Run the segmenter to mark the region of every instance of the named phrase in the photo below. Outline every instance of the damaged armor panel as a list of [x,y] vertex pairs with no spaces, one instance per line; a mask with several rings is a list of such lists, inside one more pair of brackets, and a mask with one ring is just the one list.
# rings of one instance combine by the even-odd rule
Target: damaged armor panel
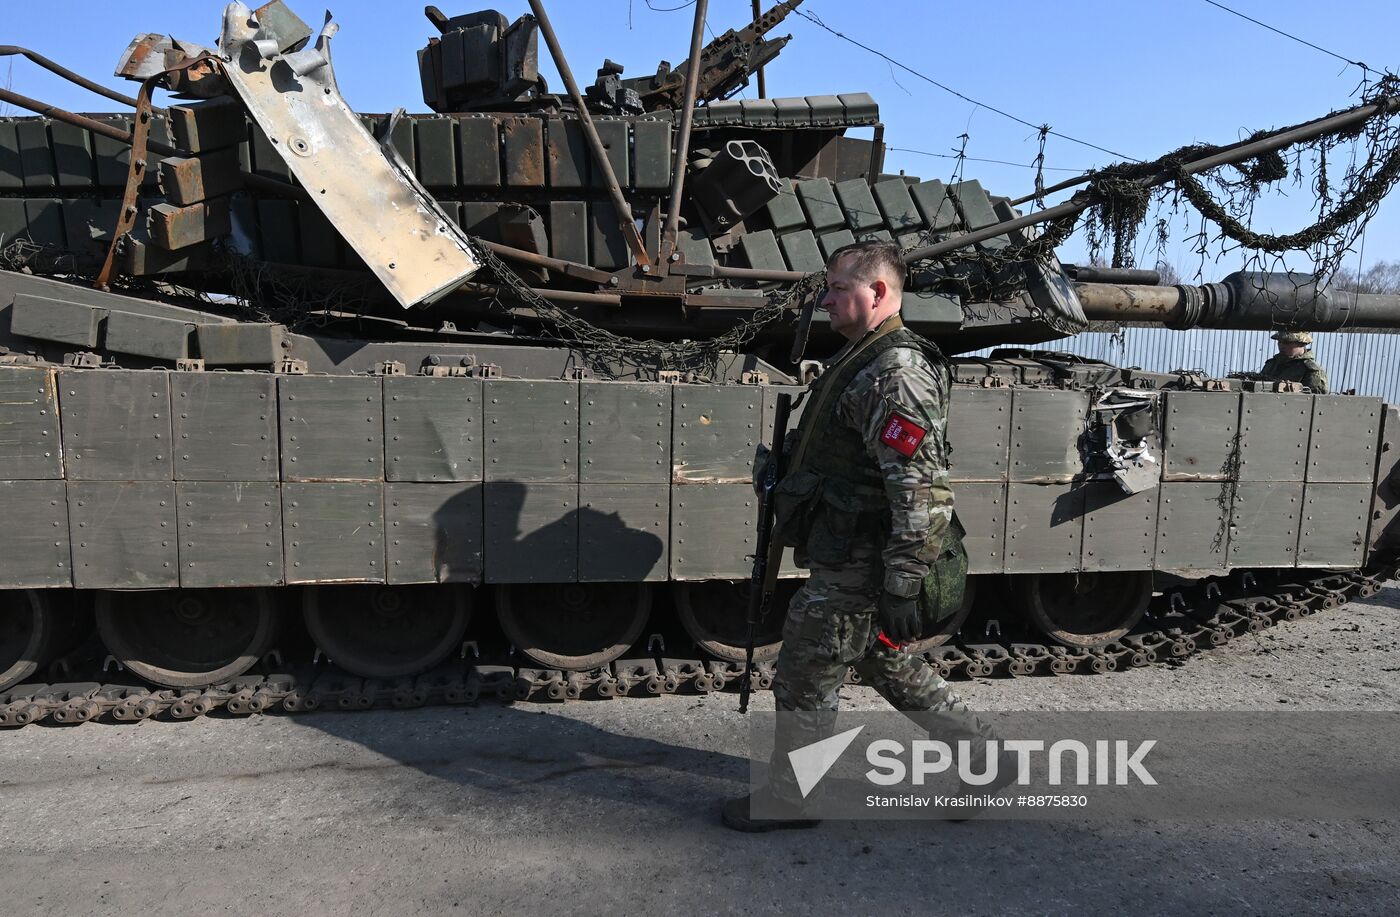
[[1164,481],[1226,481],[1235,475],[1234,469],[1239,459],[1239,421],[1240,397],[1233,394],[1198,392],[1171,392],[1167,394],[1164,436]]
[[336,29],[329,21],[313,45],[287,53],[279,52],[279,41],[264,36],[273,23],[260,23],[246,5],[235,2],[227,7],[219,45],[229,62],[223,68],[228,79],[277,152],[320,209],[403,307],[432,302],[453,290],[476,272],[478,265],[466,237],[433,200],[388,145],[377,143],[339,94],[330,60],[330,39]]
[[63,477],[61,439],[59,433],[58,397],[55,370],[49,367],[0,366],[0,480],[33,480],[56,479]]
[[422,483],[394,482],[385,485],[385,521],[388,583],[393,584],[465,582],[480,583],[484,575],[482,489],[481,483]]
[[1161,456],[1158,417],[1159,404],[1156,395],[1145,395],[1137,391],[1120,389],[1108,392],[1094,403],[1089,431],[1084,440],[1087,463],[1099,479],[1112,478],[1122,494],[1136,494],[1157,487],[1161,476]]
[[682,389],[675,393],[672,421],[672,460],[671,479],[674,484],[743,483],[747,486],[750,479],[754,450],[760,438],[763,392],[752,386],[713,386]]

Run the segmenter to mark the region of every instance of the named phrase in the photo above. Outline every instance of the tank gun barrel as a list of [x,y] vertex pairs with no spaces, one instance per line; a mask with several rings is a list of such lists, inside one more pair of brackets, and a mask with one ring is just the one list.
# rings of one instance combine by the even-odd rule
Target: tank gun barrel
[[1155,286],[1087,282],[1074,284],[1086,317],[1094,321],[1159,323],[1178,330],[1200,327],[1245,330],[1333,331],[1348,328],[1400,328],[1400,296],[1319,289],[1315,276],[1284,272],[1252,272],[1240,271],[1219,282],[1200,285]]

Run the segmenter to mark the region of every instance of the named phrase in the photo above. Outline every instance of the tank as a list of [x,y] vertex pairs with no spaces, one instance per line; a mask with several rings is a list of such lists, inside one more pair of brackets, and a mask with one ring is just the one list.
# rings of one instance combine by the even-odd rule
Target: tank
[[[1032,348],[1105,322],[1317,331],[1400,325],[1400,300],[1322,290],[1311,276],[1238,271],[1215,284],[1162,286],[1154,273],[1061,265],[1042,225],[1091,200],[1029,213],[971,180],[950,184],[885,173],[880,109],[868,94],[734,100],[789,39],[773,34],[795,1],[704,44],[699,14],[686,60],[637,78],[605,60],[588,86],[576,82],[541,2],[514,20],[493,10],[450,17],[429,6],[419,66],[427,114],[359,115],[335,87],[330,21],[318,33],[278,0],[256,10],[230,3],[216,47],[137,35],[116,70],[142,87],[121,114],[78,116],[4,90],[2,98],[39,114],[0,120],[0,477],[9,524],[0,529],[0,725],[53,722],[465,702],[485,694],[518,699],[717,691],[746,678],[770,683],[784,604],[805,573],[785,557],[775,611],[759,623],[754,670],[745,670],[746,599],[756,543],[755,448],[769,440],[779,393],[798,395],[839,343],[815,309],[825,257],[858,239],[895,240],[910,260],[905,321],[953,357],[952,476],[972,574],[965,608],[916,646],[946,675],[1101,672],[1173,658],[1374,593],[1395,572],[1400,409],[1365,396],[1317,394],[1292,383],[1144,372]],[[1254,159],[1290,139],[1263,135],[1198,154],[1197,164]],[[566,84],[553,92],[539,72],[541,38]],[[151,106],[154,85],[180,93],[180,105]]]

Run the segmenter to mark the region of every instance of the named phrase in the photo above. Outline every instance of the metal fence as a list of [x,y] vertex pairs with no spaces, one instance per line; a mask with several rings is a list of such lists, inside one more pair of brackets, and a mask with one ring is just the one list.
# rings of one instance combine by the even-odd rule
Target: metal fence
[[[1134,367],[1153,372],[1169,372],[1179,369],[1198,369],[1218,378],[1237,371],[1257,371],[1277,349],[1267,332],[1202,329],[1178,331],[1162,328],[1127,327],[1119,336],[1106,333],[1088,333],[1040,345],[1040,349],[1063,351],[1125,367]],[[1314,356],[1328,372],[1332,392],[1354,390],[1357,394],[1379,396],[1389,403],[1400,403],[1400,334],[1338,332],[1315,334]],[[969,355],[985,356],[991,352],[989,348]]]

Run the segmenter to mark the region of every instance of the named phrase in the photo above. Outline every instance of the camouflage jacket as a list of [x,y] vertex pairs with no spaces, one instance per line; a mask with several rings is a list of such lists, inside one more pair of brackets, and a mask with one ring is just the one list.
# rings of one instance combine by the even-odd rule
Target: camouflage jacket
[[1316,393],[1325,394],[1329,391],[1327,373],[1308,349],[1297,356],[1290,357],[1279,354],[1272,357],[1264,364],[1260,374],[1265,380],[1303,383]]
[[[835,403],[823,399],[822,420],[809,405],[799,429],[801,436],[814,438],[780,487],[791,486],[800,491],[811,491],[813,475],[821,479],[823,522],[819,522],[805,545],[807,558],[818,563],[840,563],[853,538],[863,537],[854,528],[857,519],[880,520],[877,534],[881,542],[885,589],[900,595],[916,596],[930,565],[940,552],[953,510],[945,435],[950,376],[947,365],[925,354],[922,341],[905,330],[895,318],[880,331],[894,331],[841,388],[830,393]],[[837,354],[813,389],[815,394],[823,384],[839,384],[848,373],[840,368],[861,342],[856,342]]]
[[[921,351],[906,347],[889,348],[863,369],[838,397],[835,416],[861,436],[869,458],[879,468],[890,510],[890,524],[883,551],[886,590],[900,595],[915,596],[940,548],[953,511],[953,495],[950,487],[945,437],[950,381],[947,367],[934,367]],[[920,438],[901,417],[924,431]],[[892,430],[892,424],[905,426],[903,431]]]

